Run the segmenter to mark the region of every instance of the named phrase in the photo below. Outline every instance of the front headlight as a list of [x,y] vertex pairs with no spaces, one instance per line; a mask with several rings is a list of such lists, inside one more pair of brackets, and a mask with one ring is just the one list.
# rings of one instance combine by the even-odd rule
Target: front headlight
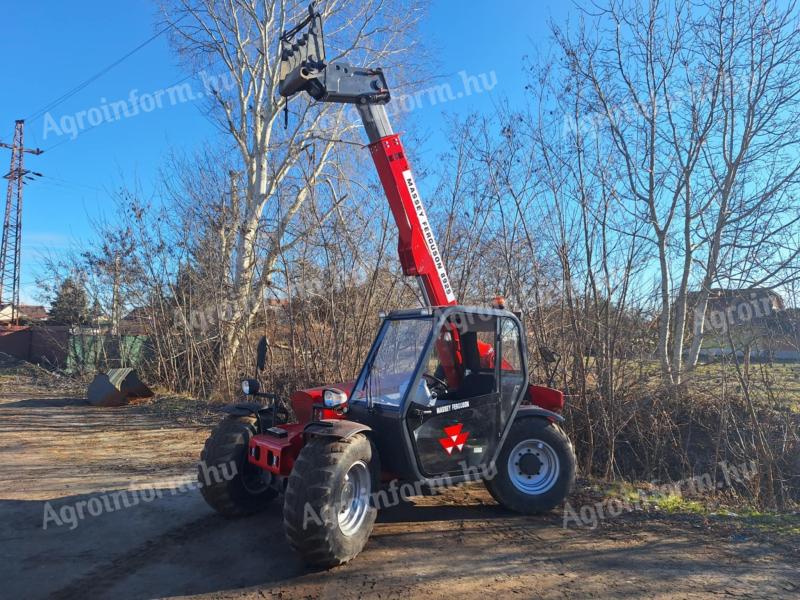
[[340,390],[331,388],[323,390],[323,403],[326,408],[337,408],[346,404],[348,399],[347,394]]
[[246,379],[241,382],[241,386],[242,392],[246,395],[253,395],[258,393],[260,387],[258,381],[254,379]]

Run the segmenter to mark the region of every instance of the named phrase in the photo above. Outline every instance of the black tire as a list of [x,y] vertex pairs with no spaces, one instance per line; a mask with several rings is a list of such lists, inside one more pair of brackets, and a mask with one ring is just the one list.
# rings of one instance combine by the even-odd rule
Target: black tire
[[[361,552],[371,534],[377,513],[374,498],[379,484],[380,470],[377,451],[365,434],[357,434],[347,440],[319,437],[311,438],[303,448],[294,466],[285,492],[284,507],[284,524],[289,543],[309,565],[328,568],[348,562]],[[358,488],[370,494],[363,512],[353,509],[353,513],[360,515],[356,527],[345,533],[340,525],[340,512],[346,474],[350,482],[364,477],[366,472],[370,479]]]
[[[206,441],[201,454],[201,462],[198,466],[198,478],[202,495],[206,502],[219,513],[227,517],[236,517],[250,515],[264,510],[277,495],[277,491],[268,485],[259,468],[249,463],[247,456],[249,440],[256,432],[256,421],[255,417],[229,416],[219,423]],[[232,464],[237,467],[233,474]]]
[[[562,502],[573,488],[575,478],[576,461],[572,445],[568,437],[561,428],[545,419],[526,417],[514,422],[496,461],[497,473],[493,478],[485,480],[485,486],[496,501],[508,509],[524,514],[539,514],[550,510]],[[512,452],[518,457],[523,456],[521,461],[508,461]],[[516,472],[509,472],[512,467]]]

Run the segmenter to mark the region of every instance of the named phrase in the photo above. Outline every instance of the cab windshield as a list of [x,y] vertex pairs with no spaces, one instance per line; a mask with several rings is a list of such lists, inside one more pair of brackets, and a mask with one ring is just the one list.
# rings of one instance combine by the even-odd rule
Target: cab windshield
[[359,402],[371,401],[372,404],[399,407],[414,376],[415,370],[430,335],[433,323],[433,318],[409,318],[386,320],[379,335],[379,346],[360,374],[353,392],[352,400]]

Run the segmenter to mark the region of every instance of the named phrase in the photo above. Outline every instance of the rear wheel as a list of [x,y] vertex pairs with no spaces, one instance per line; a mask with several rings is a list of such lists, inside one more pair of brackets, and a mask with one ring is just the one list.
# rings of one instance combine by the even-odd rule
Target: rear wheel
[[555,424],[541,418],[523,418],[514,422],[496,462],[497,472],[495,477],[484,482],[493,497],[505,507],[523,514],[536,514],[550,510],[563,501],[572,488],[575,477],[575,457],[571,442],[564,432]]
[[248,448],[250,439],[256,432],[256,421],[255,417],[230,416],[218,424],[207,440],[201,455],[201,462],[198,468],[198,479],[203,497],[209,505],[222,515],[229,517],[237,517],[255,513],[265,509],[277,495],[277,491],[270,485],[270,475],[248,461]]
[[380,472],[376,450],[364,434],[357,434],[346,440],[318,437],[310,439],[303,448],[293,468],[285,494],[284,507],[284,523],[289,544],[311,565],[329,567],[345,563],[361,552],[371,534],[378,510],[371,499],[378,488]]

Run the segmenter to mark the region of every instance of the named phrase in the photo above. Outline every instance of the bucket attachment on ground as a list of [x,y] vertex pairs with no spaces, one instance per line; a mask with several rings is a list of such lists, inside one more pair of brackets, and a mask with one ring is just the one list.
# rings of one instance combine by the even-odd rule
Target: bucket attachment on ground
[[154,392],[140,380],[134,368],[119,368],[111,369],[106,373],[98,373],[88,387],[87,396],[90,404],[97,406],[119,406],[127,404],[132,399],[149,398],[154,396]]

